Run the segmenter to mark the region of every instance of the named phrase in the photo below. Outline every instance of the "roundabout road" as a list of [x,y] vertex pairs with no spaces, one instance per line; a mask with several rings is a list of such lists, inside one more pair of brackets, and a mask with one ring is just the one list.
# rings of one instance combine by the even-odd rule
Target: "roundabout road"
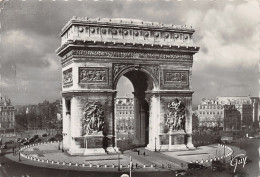
[[[3,177],[23,177],[21,176],[30,177],[87,177],[119,177],[123,174],[129,174],[129,171],[119,172],[105,172],[99,171],[101,172],[93,171],[80,171],[61,169],[56,169],[44,167],[40,167],[28,165],[13,161],[7,158],[3,155],[1,155],[0,158],[1,165],[0,168],[0,176]],[[143,177],[156,177],[162,175],[164,175],[164,177],[170,176],[172,177],[174,173],[172,172],[165,171],[163,172],[132,172],[132,177],[142,176]]]

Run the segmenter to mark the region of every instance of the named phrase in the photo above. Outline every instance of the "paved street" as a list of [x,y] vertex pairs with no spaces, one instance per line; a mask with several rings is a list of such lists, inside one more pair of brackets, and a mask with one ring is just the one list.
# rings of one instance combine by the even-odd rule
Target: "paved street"
[[[22,157],[22,163],[18,163],[18,155],[15,156],[11,153],[6,155],[9,157],[13,157],[12,160],[8,159],[2,155],[0,157],[0,161],[2,165],[0,168],[0,177],[8,177],[19,176],[26,175],[32,177],[48,177],[57,176],[68,177],[73,176],[77,177],[84,176],[92,177],[99,176],[119,176],[125,173],[129,173],[129,169],[125,169],[119,172],[115,169],[109,172],[100,170],[96,171],[89,171],[82,171],[82,167],[72,167],[66,166],[65,168],[60,165],[56,165],[48,164],[43,167],[36,166],[37,162],[27,160]],[[240,165],[236,171],[242,174],[247,174],[246,177],[254,177],[258,175],[258,159],[259,155],[258,152],[259,140],[240,140],[242,141],[231,145],[236,145],[248,150],[247,156],[253,161],[244,167],[243,169]],[[230,168],[224,171],[213,172],[210,168],[203,170],[196,170],[191,171],[192,175],[190,176],[209,177],[207,176],[216,177],[228,177],[232,176],[233,168]],[[162,169],[159,171],[145,171],[133,169],[132,177],[138,176],[147,177],[151,177],[160,176],[169,177],[174,175],[174,171],[166,171]],[[145,159],[144,155],[138,155],[139,159],[135,159],[141,164]],[[147,150],[148,155],[146,153],[148,159],[154,158],[156,159],[159,158],[153,155],[155,154],[149,154]],[[239,153],[244,152],[236,148],[232,147],[237,151],[234,153]],[[125,151],[124,156],[127,157],[132,154]],[[173,161],[165,158],[165,162],[171,162]],[[175,154],[184,153],[182,152],[178,152]],[[189,151],[184,152],[188,154]],[[56,169],[51,168],[55,166]],[[159,159],[158,163],[161,163]],[[131,152],[135,153],[136,156],[136,152]]]
[[[129,164],[130,156],[132,157],[132,161],[136,169],[136,163],[138,168],[135,170],[150,171],[159,171],[165,170],[165,167],[168,167],[168,169],[173,170],[181,169],[182,167],[186,168],[188,163],[191,161],[195,162],[196,161],[200,162],[203,160],[210,160],[210,158],[219,157],[224,155],[224,149],[223,147],[216,144],[207,146],[202,146],[196,149],[173,152],[155,152],[147,150],[143,148],[139,148],[135,150],[128,150],[121,154],[106,154],[83,156],[70,156],[69,154],[65,153],[58,149],[58,143],[50,143],[46,144],[42,144],[29,147],[22,151],[24,155],[36,158],[36,161],[44,159],[45,163],[39,162],[33,163],[33,165],[45,166],[51,164],[45,162],[48,160],[49,162],[54,161],[54,165],[58,162],[67,164],[71,163],[73,167],[76,164],[85,164],[85,166],[92,166],[105,168],[106,165],[109,166],[113,165],[118,167],[119,162],[123,167],[123,169],[127,169]],[[23,158],[23,163],[30,163],[34,162],[34,161]],[[226,149],[225,155],[232,153],[227,147]],[[106,168],[106,170],[113,171],[113,168]],[[9,158],[17,158],[11,155],[8,155]],[[156,166],[156,168],[151,167],[151,165]],[[143,168],[144,164],[147,167]],[[137,151],[140,152],[139,156]],[[209,164],[203,164],[208,166]]]

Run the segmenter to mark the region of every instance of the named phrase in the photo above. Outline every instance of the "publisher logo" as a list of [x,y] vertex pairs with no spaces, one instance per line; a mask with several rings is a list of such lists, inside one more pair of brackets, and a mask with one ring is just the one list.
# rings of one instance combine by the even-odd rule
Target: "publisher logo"
[[246,163],[247,157],[245,154],[238,154],[240,155],[236,155],[235,158],[234,156],[230,162],[230,165],[233,166],[234,166],[234,173],[235,173],[237,166],[241,164],[243,165],[243,169]]

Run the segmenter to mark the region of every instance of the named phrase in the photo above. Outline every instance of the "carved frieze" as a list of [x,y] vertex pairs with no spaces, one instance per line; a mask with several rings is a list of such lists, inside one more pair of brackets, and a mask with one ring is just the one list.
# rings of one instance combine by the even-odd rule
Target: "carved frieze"
[[185,105],[181,100],[180,102],[177,98],[173,101],[169,103],[168,104],[167,109],[168,111],[166,124],[168,127],[168,129],[170,132],[174,130],[176,131],[181,130],[185,130],[185,124],[186,120],[185,115]]
[[157,65],[141,65],[145,68],[147,68],[147,70],[148,70],[152,73],[157,77],[159,76],[159,66]]
[[72,68],[68,69],[64,71],[63,72],[63,85],[65,85],[72,84],[73,80],[72,75]]
[[191,55],[183,54],[174,54],[164,53],[146,52],[132,52],[126,51],[122,52],[114,51],[96,50],[73,50],[72,55],[76,56],[93,57],[97,57],[114,58],[118,58],[123,59],[121,58],[134,59],[160,59],[179,60],[191,60],[192,58],[192,56]]
[[164,84],[181,84],[188,85],[189,83],[189,71],[185,70],[166,70],[162,71],[164,72]]
[[79,70],[79,83],[108,83],[108,68],[96,67],[80,67]]
[[131,65],[127,64],[114,64],[113,67],[113,71],[114,77],[121,71],[125,68]]

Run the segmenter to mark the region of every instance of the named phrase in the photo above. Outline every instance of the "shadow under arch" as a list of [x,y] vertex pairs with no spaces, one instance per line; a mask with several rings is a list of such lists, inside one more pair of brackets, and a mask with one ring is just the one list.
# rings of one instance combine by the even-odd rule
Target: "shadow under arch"
[[119,80],[122,76],[124,76],[129,79],[133,86],[134,90],[133,94],[134,96],[134,133],[135,135],[133,143],[137,146],[147,146],[149,143],[149,125],[150,107],[149,102],[146,97],[146,92],[149,91],[154,91],[158,89],[159,85],[159,83],[154,74],[144,67],[128,66],[124,68],[123,67],[122,71],[118,72],[115,78],[114,83],[114,88],[115,90]]
[[[159,81],[156,77],[153,72],[149,71],[150,70],[145,67],[141,66],[127,66],[117,73],[116,74],[114,77],[113,84],[113,89],[116,90],[117,85],[120,78],[123,76],[127,77],[132,83],[135,90],[135,84],[137,81],[137,79],[141,79],[138,77],[143,75],[147,78],[141,81],[146,82],[148,87],[144,89],[148,90],[152,90],[154,91],[159,89]],[[133,74],[134,73],[136,74]],[[144,74],[141,74],[142,73]]]

